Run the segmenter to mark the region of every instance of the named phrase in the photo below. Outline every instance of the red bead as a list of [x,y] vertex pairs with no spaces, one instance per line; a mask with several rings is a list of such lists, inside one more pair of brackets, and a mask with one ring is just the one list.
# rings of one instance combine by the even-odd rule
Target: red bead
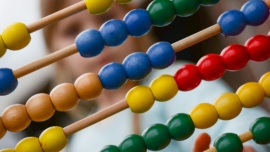
[[270,41],[269,37],[262,35],[258,35],[249,39],[245,44],[245,46],[246,46],[251,60],[258,61],[263,61],[269,58],[270,56]]
[[179,90],[184,91],[188,91],[193,89],[197,87],[200,83],[202,79],[199,71],[197,67],[197,66],[191,64],[187,64],[182,67],[175,73],[174,78],[177,83],[178,87]]
[[198,61],[197,65],[201,74],[202,78],[203,79],[209,81],[217,79],[221,77],[224,73],[226,69],[225,64],[221,56],[220,56],[216,54],[210,54],[203,57]]
[[222,57],[227,69],[230,70],[238,70],[244,67],[245,67],[249,60],[249,55],[247,50],[244,46],[236,44],[234,44],[225,48],[221,53],[221,57]]

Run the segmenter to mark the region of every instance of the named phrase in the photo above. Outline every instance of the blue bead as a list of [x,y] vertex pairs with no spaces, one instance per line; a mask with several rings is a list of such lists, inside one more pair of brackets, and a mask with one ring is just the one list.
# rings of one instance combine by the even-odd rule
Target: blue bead
[[151,72],[152,68],[151,64],[148,57],[145,53],[139,52],[135,52],[126,57],[124,61],[123,60],[123,65],[126,72],[127,76],[130,80],[138,80],[138,81],[143,79],[144,78]]
[[108,90],[115,90],[119,88],[125,84],[127,80],[127,78],[125,70],[122,64],[116,63],[117,62],[113,62],[106,65],[100,70],[98,75],[99,75],[100,80],[104,88]]
[[128,31],[131,36],[142,36],[149,32],[152,26],[152,22],[150,17],[147,11],[142,9],[135,9],[126,14],[126,15],[123,20],[125,23]]
[[106,22],[101,26],[99,30],[103,39],[105,43],[105,45],[110,46],[117,46],[121,44],[126,40],[128,36],[128,32],[126,28],[126,26],[124,22],[120,20],[113,19]]
[[243,13],[239,11],[235,10],[231,10],[222,14],[218,19],[217,23],[221,26],[223,36],[235,36],[239,34],[245,29],[247,22],[245,17]]
[[162,69],[166,68],[172,64],[175,61],[176,57],[175,53],[170,43],[166,42],[158,42],[153,45],[148,49],[147,54],[149,58],[153,68],[156,69]]
[[5,68],[1,68],[0,71],[0,94],[1,96],[10,94],[12,92],[15,90],[18,84],[18,82],[14,75],[13,76],[13,71],[11,69]]
[[269,15],[269,11],[268,7],[264,1],[258,0],[253,0],[249,1],[242,6],[241,10],[245,16],[247,21],[247,24],[252,26],[256,26],[260,25],[266,21]]
[[82,32],[76,37],[75,42],[77,48],[81,56],[87,58],[96,56],[100,54],[104,48],[104,42],[100,34],[100,32],[94,29],[90,29]]

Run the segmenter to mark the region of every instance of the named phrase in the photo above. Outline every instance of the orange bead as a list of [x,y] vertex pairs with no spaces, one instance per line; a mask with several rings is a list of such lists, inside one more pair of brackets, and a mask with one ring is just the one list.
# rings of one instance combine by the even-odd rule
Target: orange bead
[[5,133],[6,135],[6,130],[2,121],[2,119],[0,116],[0,140],[3,136],[4,138]]
[[103,89],[103,87],[97,74],[93,73],[88,73],[83,75],[82,75],[75,81],[74,85],[77,92],[79,96],[82,100],[88,100],[93,99],[97,97],[102,93]]
[[54,107],[52,103],[49,95],[45,94],[38,94],[33,96],[27,101],[26,105],[26,109],[32,121],[41,122],[47,120],[51,117],[52,117],[55,111]]
[[75,89],[74,84],[64,83],[57,86],[51,91],[50,96],[52,102],[54,106],[57,111],[67,111],[71,109],[77,105],[79,100],[79,98]]
[[13,132],[17,132],[21,131],[27,127],[30,123],[31,121],[28,115],[25,105],[20,104],[16,104],[11,106],[10,106],[4,110],[4,112],[2,114],[2,120],[4,125],[7,130]]

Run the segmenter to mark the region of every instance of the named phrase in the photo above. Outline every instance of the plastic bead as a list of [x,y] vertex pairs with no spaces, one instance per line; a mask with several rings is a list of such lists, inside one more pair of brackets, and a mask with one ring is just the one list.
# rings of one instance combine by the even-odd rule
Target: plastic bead
[[24,105],[18,104],[14,104],[5,109],[3,113],[2,114],[2,120],[5,127],[8,131],[14,132],[18,132],[23,130],[29,125],[31,121],[26,110],[26,107]]
[[239,11],[235,10],[231,10],[222,14],[218,19],[217,23],[221,26],[222,32],[223,35],[227,37],[228,36],[235,36],[239,34],[245,29],[247,22],[245,17],[243,13]]
[[171,1],[169,0],[154,0],[148,5],[147,10],[151,18],[153,25],[160,27],[165,26],[171,23],[174,19],[176,15],[176,12],[174,7]]
[[166,42],[158,42],[153,45],[148,49],[146,54],[147,54],[151,63],[153,68],[156,69],[163,69],[168,67],[175,61],[176,57],[175,53],[170,43]]
[[232,93],[224,93],[215,100],[214,105],[220,119],[225,120],[229,120],[234,118],[239,115],[242,109],[242,105],[241,102],[236,94]]
[[94,29],[89,29],[91,30],[86,30],[81,33],[76,37],[75,42],[77,48],[81,56],[87,58],[96,56],[100,54],[104,48],[105,45],[102,37],[101,36],[100,32]]
[[116,3],[121,4],[126,4],[132,1],[133,0],[115,0]]
[[85,3],[88,10],[90,14],[94,14],[97,15],[102,14],[106,12],[111,8],[113,1],[111,0],[105,0],[99,1],[101,0],[84,0]]
[[190,116],[186,114],[182,113],[174,115],[172,118],[171,118],[168,120],[166,124],[168,129],[170,133],[171,138],[178,141],[187,139],[188,138],[194,133],[195,129],[194,123],[193,122]]
[[210,104],[206,103],[201,103],[191,110],[190,115],[191,119],[192,119],[194,124],[196,128],[203,129],[204,129],[208,128],[212,126],[216,123],[218,119],[218,115],[216,110],[214,106]]
[[143,138],[141,137],[143,136],[132,134],[134,135],[130,135],[126,137],[125,138],[119,145],[120,146],[118,146],[121,152],[146,152],[147,150],[147,148]]
[[17,144],[15,148],[15,151],[18,152],[43,152],[43,151],[39,142],[39,139],[35,137],[29,137],[25,138],[19,142]]
[[235,152],[242,152],[243,150],[243,145],[240,139],[237,134],[231,133],[227,133],[225,134],[221,135],[223,136],[218,137],[214,143],[214,147],[216,148],[218,152],[230,152],[228,151]]
[[106,22],[101,26],[99,30],[101,35],[103,39],[103,40],[107,46],[117,46],[121,44],[126,40],[128,36],[128,32],[126,28],[126,26],[124,22],[120,20],[113,19]]
[[152,71],[152,67],[148,57],[145,53],[140,52],[136,52],[129,55],[124,59],[123,63],[122,63],[124,68],[126,72],[127,78],[131,80],[138,80],[138,81],[143,79]]
[[238,89],[236,93],[238,96],[241,102],[243,107],[248,108],[252,108],[257,106],[261,104],[262,103],[265,96],[265,93],[263,87],[258,83],[254,82],[250,82],[243,85]]
[[170,134],[168,129],[165,125],[161,124],[156,124],[151,126],[145,130],[144,131],[142,135],[144,140],[146,144],[148,149],[153,151],[157,151],[162,149],[166,147],[170,143],[171,139]]
[[155,101],[154,97],[150,88],[145,86],[137,86],[133,88],[126,94],[126,100],[132,112],[137,113],[143,113],[149,110],[153,105]]
[[262,76],[259,81],[259,82],[263,88],[265,92],[266,97],[270,98],[270,86],[269,88],[270,84],[270,72],[268,72]]
[[175,81],[177,82],[178,88],[181,91],[187,91],[191,90],[195,88],[200,84],[202,79],[198,67],[192,64],[187,64],[178,69],[174,76]]
[[80,99],[84,100],[88,100],[93,99],[97,97],[102,93],[103,89],[103,87],[99,78],[97,74],[93,73],[87,73],[82,75],[75,81],[74,85],[77,93]]
[[41,122],[47,120],[52,117],[55,111],[55,110],[49,95],[45,94],[38,94],[33,96],[32,96],[27,102],[25,106],[29,116],[32,121]]
[[75,89],[74,85],[72,84],[67,83],[63,83],[55,87],[50,93],[50,97],[52,102],[54,106],[57,111],[62,111],[62,112],[70,110],[75,107],[78,103],[79,102],[79,98]]
[[224,73],[226,69],[225,64],[221,56],[220,56],[216,54],[209,54],[203,57],[198,61],[197,65],[202,77],[202,79],[209,81],[215,80],[221,77]]
[[122,64],[116,63],[117,62],[113,62],[106,65],[99,71],[98,75],[101,82],[104,88],[108,90],[114,90],[119,88],[125,84],[127,80],[127,78],[125,70]]
[[200,0],[172,0],[172,2],[176,11],[178,16],[183,17],[187,17],[192,15],[199,9],[200,5]]
[[0,152],[14,152],[16,151],[10,148],[8,148],[0,150]]
[[251,131],[253,136],[253,140],[258,144],[266,144],[270,143],[270,131],[269,133],[270,127],[270,118],[266,117],[262,117],[257,119],[250,125],[250,126],[249,130]]
[[0,36],[0,58],[5,54],[7,49],[4,43],[1,35]]
[[120,152],[120,151],[117,146],[111,145],[109,145],[104,147],[99,151],[102,152]]
[[0,138],[1,140],[2,136],[3,138],[6,133],[6,129],[2,121],[2,119],[0,116]]
[[167,101],[173,98],[178,92],[178,88],[177,84],[172,76],[168,75],[162,75],[158,77],[151,82],[150,87],[154,96],[155,100],[160,101]]
[[147,11],[142,9],[136,9],[131,11],[126,14],[123,20],[125,22],[126,26],[126,27],[128,31],[131,36],[142,36],[149,32],[152,26],[152,22],[150,17]]
[[10,94],[12,92],[15,90],[18,84],[18,82],[14,75],[13,76],[13,71],[11,69],[5,68],[1,68],[0,71],[0,94],[1,96]]
[[219,0],[200,0],[201,4],[201,5],[206,6],[211,6],[219,2]]

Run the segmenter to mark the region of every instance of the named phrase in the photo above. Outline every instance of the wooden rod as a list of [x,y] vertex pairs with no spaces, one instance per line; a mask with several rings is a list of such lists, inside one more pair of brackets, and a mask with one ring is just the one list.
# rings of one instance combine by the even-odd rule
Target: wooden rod
[[63,129],[66,136],[72,135],[73,134],[81,130],[98,122],[119,112],[128,108],[129,108],[129,105],[128,105],[126,100],[123,100],[109,107],[94,114],[83,119],[72,124],[68,126]]
[[54,23],[67,17],[77,13],[86,9],[86,4],[85,6],[84,0],[73,5],[61,10],[43,18],[35,22],[28,25],[27,28],[29,32],[30,33],[34,32],[45,27]]
[[267,5],[270,10],[270,0],[265,0],[265,2]]

